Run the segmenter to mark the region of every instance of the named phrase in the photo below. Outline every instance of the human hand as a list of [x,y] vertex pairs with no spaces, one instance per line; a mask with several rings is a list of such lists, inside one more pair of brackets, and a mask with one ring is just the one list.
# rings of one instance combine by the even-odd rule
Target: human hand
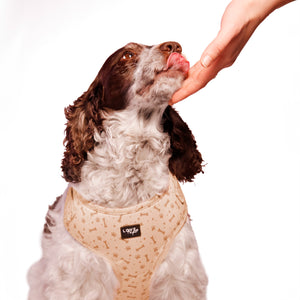
[[253,0],[242,1],[240,0],[233,0],[227,7],[222,18],[220,31],[215,39],[208,46],[203,53],[200,60],[190,69],[188,77],[184,82],[182,87],[175,93],[169,103],[172,105],[182,100],[206,86],[206,85],[211,79],[215,78],[219,71],[232,65],[257,27],[273,10],[291,1],[292,0],[267,0],[269,1]]

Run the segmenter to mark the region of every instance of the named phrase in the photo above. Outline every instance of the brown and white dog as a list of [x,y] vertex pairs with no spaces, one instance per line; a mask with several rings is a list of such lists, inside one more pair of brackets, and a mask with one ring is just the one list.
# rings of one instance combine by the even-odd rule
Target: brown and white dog
[[[62,163],[62,168],[65,180],[70,183],[67,189],[48,210],[42,241],[43,257],[31,267],[28,277],[30,287],[29,300],[90,300],[139,299],[202,300],[206,299],[207,278],[199,256],[196,240],[188,217],[184,222],[177,235],[173,237],[164,257],[151,273],[151,282],[148,295],[139,297],[133,296],[118,298],[117,293],[122,283],[111,261],[77,241],[66,228],[65,216],[65,206],[69,190],[74,190],[86,203],[103,209],[128,209],[142,206],[156,197],[161,197],[168,191],[171,177],[183,182],[192,180],[197,173],[202,172],[202,159],[191,131],[178,114],[168,103],[175,91],[179,89],[189,70],[189,64],[181,54],[181,46],[175,42],[167,42],[153,47],[134,43],[130,43],[118,50],[108,58],[87,91],[65,110],[67,121],[65,143],[66,149]],[[141,234],[134,236],[136,240],[144,238],[142,226],[133,232],[141,230]],[[130,249],[130,239],[125,239],[126,251]],[[100,244],[104,233],[97,232]],[[135,273],[136,282],[143,276]],[[152,236],[152,242],[156,243],[156,236]],[[83,223],[92,221],[86,218]],[[146,255],[147,261],[152,254]],[[85,239],[83,230],[80,234]],[[153,229],[158,224],[152,224]],[[96,230],[101,231],[101,226]]]

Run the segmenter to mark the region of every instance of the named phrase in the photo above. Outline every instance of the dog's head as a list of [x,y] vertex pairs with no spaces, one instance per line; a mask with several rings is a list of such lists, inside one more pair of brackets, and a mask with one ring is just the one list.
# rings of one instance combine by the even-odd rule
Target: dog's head
[[150,47],[143,45],[134,43],[130,43],[118,50],[109,57],[104,64],[91,88],[97,87],[98,97],[101,101],[103,107],[120,110],[130,106],[138,107],[142,109],[147,107],[151,109],[157,108],[157,104],[166,106],[168,101],[172,95],[181,85],[182,81],[187,75],[189,68],[189,63],[185,60],[181,54],[181,46],[175,42],[168,42],[160,45]]
[[182,50],[181,46],[175,42],[167,42],[154,46],[147,46],[134,43],[130,43],[113,53],[106,61],[88,90],[71,105],[65,109],[67,121],[65,144],[66,149],[62,163],[62,169],[66,180],[70,182],[79,182],[82,165],[87,158],[87,153],[93,149],[95,144],[94,135],[96,129],[99,133],[102,129],[102,123],[101,110],[118,110],[131,109],[137,112],[139,117],[149,118],[154,111],[161,111],[161,125],[164,131],[168,132],[170,136],[172,156],[169,161],[169,169],[180,181],[191,181],[196,173],[203,171],[201,166],[202,160],[201,155],[197,150],[194,138],[188,127],[173,108],[167,105],[175,91],[179,89],[183,81],[188,76],[189,64],[181,54]]

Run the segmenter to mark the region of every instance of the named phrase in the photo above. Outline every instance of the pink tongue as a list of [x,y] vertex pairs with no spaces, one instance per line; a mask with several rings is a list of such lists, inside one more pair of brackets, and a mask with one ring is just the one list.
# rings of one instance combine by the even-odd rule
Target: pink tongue
[[189,70],[189,62],[180,54],[176,52],[173,52],[169,57],[167,63],[167,69],[173,68],[174,69],[181,70],[186,76]]

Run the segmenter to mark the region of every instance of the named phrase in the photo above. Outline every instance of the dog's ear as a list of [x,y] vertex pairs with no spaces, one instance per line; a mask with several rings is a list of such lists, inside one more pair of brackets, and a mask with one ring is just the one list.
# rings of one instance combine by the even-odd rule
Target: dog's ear
[[170,106],[168,106],[165,111],[163,117],[163,125],[164,131],[170,135],[171,147],[172,155],[169,160],[169,168],[172,174],[176,176],[179,181],[192,181],[194,177],[197,173],[202,172],[203,174],[202,165],[202,157],[200,153],[197,149],[196,142],[193,135],[191,131],[185,122],[181,118],[177,112]]
[[69,182],[80,182],[81,178],[81,168],[83,163],[87,158],[87,153],[93,149],[95,144],[94,135],[95,130],[101,131],[102,122],[100,112],[102,105],[103,91],[103,87],[98,77],[98,75],[87,91],[72,104],[65,109],[65,115],[67,120],[64,143],[65,147],[64,157],[62,161],[62,169],[65,180]]

